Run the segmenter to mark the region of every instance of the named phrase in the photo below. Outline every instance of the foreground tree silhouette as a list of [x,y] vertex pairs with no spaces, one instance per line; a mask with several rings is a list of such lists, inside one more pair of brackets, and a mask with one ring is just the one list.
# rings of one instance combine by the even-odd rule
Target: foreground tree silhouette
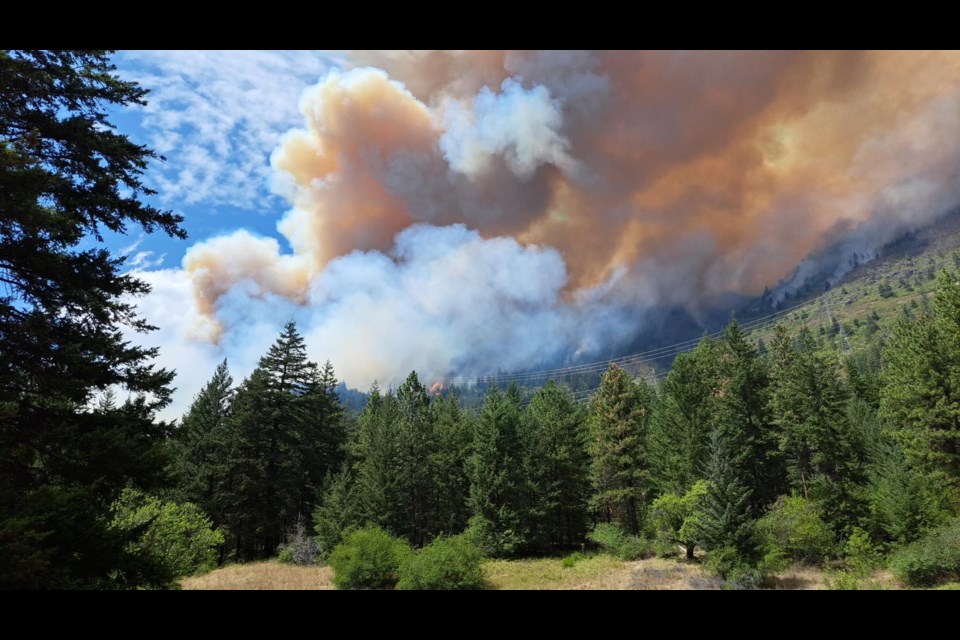
[[[155,412],[169,401],[172,373],[149,364],[156,351],[134,347],[124,340],[121,327],[144,332],[152,328],[136,315],[128,297],[146,293],[149,286],[123,271],[123,260],[96,246],[104,230],[123,233],[132,225],[182,238],[181,217],[144,204],[140,198],[152,194],[140,178],[154,152],[115,132],[106,117],[107,106],[144,103],[145,89],[117,78],[106,51],[0,51],[0,426],[0,587],[82,587],[155,585],[165,579],[124,548],[134,533],[109,527],[109,506],[127,483],[149,489],[165,466],[160,444],[168,427],[153,420]],[[93,409],[95,396],[115,386],[131,398],[121,406],[108,401]]]

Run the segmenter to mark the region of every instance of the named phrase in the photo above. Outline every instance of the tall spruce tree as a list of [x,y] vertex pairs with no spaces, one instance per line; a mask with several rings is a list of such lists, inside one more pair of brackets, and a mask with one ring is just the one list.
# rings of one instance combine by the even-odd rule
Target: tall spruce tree
[[233,548],[242,560],[272,554],[299,518],[313,512],[315,500],[325,476],[341,465],[344,434],[341,408],[336,396],[336,379],[328,363],[321,373],[316,364],[307,359],[305,342],[291,321],[285,327],[251,376],[238,391],[230,416],[226,422],[222,444],[227,469],[222,475],[223,486],[218,489],[220,506],[210,514],[218,524],[222,519],[236,540]]
[[[181,217],[145,204],[141,198],[154,194],[140,179],[155,153],[116,132],[107,118],[108,109],[145,102],[146,89],[118,77],[106,51],[0,51],[0,417],[0,588],[134,586],[151,582],[147,568],[128,552],[129,533],[110,529],[110,506],[129,482],[147,490],[159,480],[166,461],[158,449],[170,427],[153,419],[157,410],[168,403],[173,373],[149,364],[157,351],[133,346],[120,327],[142,332],[153,328],[137,316],[129,297],[145,294],[150,287],[122,269],[124,261],[97,245],[105,230],[123,234],[133,226],[182,238]],[[108,409],[91,409],[91,399],[114,386],[131,395],[131,401]]]
[[438,516],[436,509],[435,487],[430,463],[435,447],[430,402],[427,392],[414,370],[397,390],[396,396],[399,410],[399,421],[394,425],[399,439],[398,476],[397,498],[401,501],[398,505],[400,516],[395,533],[405,536],[414,545],[423,546],[436,531]]
[[471,416],[460,409],[457,396],[452,393],[444,397],[436,398],[430,403],[431,419],[433,426],[436,446],[431,455],[429,466],[435,493],[438,533],[455,534],[466,528],[470,513],[468,502],[469,498],[470,484],[467,468],[467,461],[470,455],[472,432]]
[[268,496],[267,487],[268,483],[267,462],[269,456],[277,456],[269,451],[270,432],[269,417],[272,411],[269,392],[270,381],[261,369],[256,369],[237,389],[230,414],[224,425],[223,438],[219,440],[222,471],[215,474],[214,506],[210,514],[215,524],[226,529],[226,548],[228,553],[240,561],[269,556],[282,538],[282,524],[278,525],[276,514],[279,506],[275,500],[276,488]]
[[939,275],[931,315],[923,315],[915,320],[902,320],[897,324],[892,337],[883,353],[885,365],[882,373],[884,385],[881,391],[881,416],[889,422],[903,441],[908,460],[934,476],[954,493],[954,499],[960,501],[960,289],[953,275],[943,270]]
[[754,346],[750,344],[734,318],[724,330],[718,353],[718,387],[715,404],[714,425],[734,456],[732,463],[742,471],[742,480],[750,492],[753,509],[758,513],[784,491],[785,481],[781,458],[779,454],[777,431],[772,424],[768,410],[769,379],[767,369]]
[[518,436],[522,406],[518,399],[518,392],[513,387],[505,393],[492,385],[487,393],[475,426],[471,456],[468,461],[468,474],[471,482],[469,502],[473,516],[471,521],[489,552],[499,555],[509,555],[523,549],[528,541],[523,529],[522,498],[522,455]]
[[569,547],[581,541],[585,532],[587,503],[589,484],[589,458],[586,448],[587,438],[584,412],[567,390],[550,381],[534,394],[521,422],[520,446],[523,452],[525,529],[529,532],[531,545],[541,549]]
[[718,347],[710,338],[704,337],[692,352],[680,354],[674,361],[670,371],[660,386],[658,402],[651,418],[649,441],[651,467],[656,484],[660,492],[684,495],[703,474],[709,454],[709,445],[717,387]]
[[400,443],[395,425],[399,419],[399,406],[391,390],[382,394],[377,384],[370,389],[368,401],[360,415],[356,438],[350,449],[355,460],[356,488],[359,514],[363,522],[376,524],[393,530],[398,520],[396,509],[400,502],[397,494],[400,483],[397,464],[400,454]]
[[847,417],[848,395],[836,367],[818,351],[812,334],[806,329],[801,330],[795,345],[783,326],[777,325],[772,349],[770,409],[772,422],[780,429],[780,450],[783,454],[790,487],[804,495],[817,501],[825,519],[838,534],[849,532],[863,514],[863,505],[859,497],[861,484],[864,480],[857,454],[862,448],[858,434],[851,429]]
[[707,479],[707,492],[699,501],[700,512],[697,523],[699,541],[709,552],[724,553],[733,550],[734,558],[726,562],[733,564],[751,564],[757,561],[759,551],[754,532],[756,514],[752,506],[751,490],[745,481],[744,474],[737,462],[738,456],[731,443],[719,429],[711,435],[710,454],[706,471]]
[[221,468],[223,448],[220,439],[224,436],[223,429],[230,410],[234,392],[233,381],[228,369],[227,359],[223,360],[215,371],[214,375],[196,397],[181,421],[171,441],[171,475],[174,481],[175,493],[178,501],[196,503],[208,514],[213,513],[213,502],[218,472]]
[[599,389],[591,400],[588,420],[590,465],[590,476],[592,489],[591,506],[602,520],[615,522],[632,534],[639,534],[644,523],[646,505],[652,497],[650,471],[646,444],[647,428],[654,397],[652,390],[642,381],[635,383],[626,371],[613,363],[603,376]]

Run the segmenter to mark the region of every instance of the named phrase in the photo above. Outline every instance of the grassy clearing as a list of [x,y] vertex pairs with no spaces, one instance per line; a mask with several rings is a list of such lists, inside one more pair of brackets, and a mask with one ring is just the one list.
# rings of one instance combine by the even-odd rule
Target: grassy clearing
[[[483,563],[484,576],[489,588],[503,590],[712,590],[722,589],[722,581],[706,573],[699,564],[666,559],[654,558],[631,562],[625,562],[607,555],[600,554],[587,556],[575,562],[572,567],[563,567],[563,558],[550,558],[511,560],[488,560]],[[329,567],[300,567],[271,561],[241,565],[233,565],[199,576],[184,579],[181,584],[184,590],[333,590],[332,573]],[[782,590],[816,590],[828,588],[826,574],[818,568],[792,567],[765,581],[763,588]],[[888,571],[877,571],[871,578],[857,580],[860,589],[905,589]],[[960,584],[952,583],[939,589],[960,589]]]
[[562,558],[548,558],[513,560],[488,560],[483,565],[484,576],[490,588],[510,590],[521,589],[618,589],[626,563],[606,555],[596,555],[582,559],[569,568],[564,568]]
[[329,567],[307,567],[283,564],[273,561],[228,566],[203,575],[184,579],[181,583],[182,589],[193,590],[322,590],[333,589],[332,572]]

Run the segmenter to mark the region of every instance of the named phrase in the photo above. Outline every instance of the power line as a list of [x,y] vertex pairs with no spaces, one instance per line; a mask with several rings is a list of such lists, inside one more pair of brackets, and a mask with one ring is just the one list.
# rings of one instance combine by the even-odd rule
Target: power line
[[[448,384],[467,383],[478,381],[494,384],[516,382],[520,383],[529,382],[545,378],[563,378],[603,371],[613,364],[623,367],[631,367],[654,364],[658,361],[693,349],[705,338],[719,338],[725,331],[721,329],[698,338],[691,339],[645,351],[610,359],[550,369],[539,370],[510,374],[461,375],[447,378],[430,378],[437,381]],[[826,292],[814,298],[740,324],[740,328],[746,332],[761,331],[773,325],[786,315],[822,302],[830,318],[831,334],[840,333],[843,350],[850,351],[849,341],[841,324],[833,322],[827,299],[830,292]],[[913,294],[902,294],[894,298],[906,297]],[[655,374],[653,379],[658,379],[662,374]]]

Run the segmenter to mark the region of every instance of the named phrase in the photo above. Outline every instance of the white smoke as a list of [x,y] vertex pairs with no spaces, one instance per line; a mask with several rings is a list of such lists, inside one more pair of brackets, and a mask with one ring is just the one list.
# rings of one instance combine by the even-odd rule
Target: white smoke
[[446,159],[453,170],[474,178],[481,178],[489,172],[494,158],[503,157],[514,174],[522,181],[528,180],[539,167],[545,164],[552,164],[572,174],[577,164],[569,154],[570,142],[560,132],[563,125],[562,107],[558,100],[551,98],[549,90],[540,84],[525,91],[519,78],[509,78],[503,81],[500,94],[496,94],[487,87],[483,87],[468,106],[463,101],[452,100],[447,104],[444,113],[444,131],[439,143]]

